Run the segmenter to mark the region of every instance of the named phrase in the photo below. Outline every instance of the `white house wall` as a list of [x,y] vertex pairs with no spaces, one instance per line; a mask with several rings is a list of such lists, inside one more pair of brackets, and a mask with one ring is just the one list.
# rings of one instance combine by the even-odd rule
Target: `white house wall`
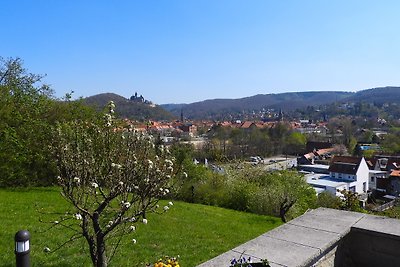
[[356,188],[356,192],[360,194],[363,193],[364,193],[363,188],[363,183],[366,183],[366,190],[368,190],[369,186],[369,169],[367,164],[364,158],[362,158],[357,171],[356,174],[356,179],[357,179],[355,183]]

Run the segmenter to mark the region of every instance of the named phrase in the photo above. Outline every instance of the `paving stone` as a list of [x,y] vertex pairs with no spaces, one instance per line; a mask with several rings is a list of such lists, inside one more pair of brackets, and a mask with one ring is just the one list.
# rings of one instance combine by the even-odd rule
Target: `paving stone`
[[354,224],[352,228],[355,229],[370,231],[377,232],[384,234],[393,235],[391,236],[400,238],[400,220],[385,217],[369,215],[365,217],[359,221],[355,224]]
[[339,241],[341,237],[339,234],[320,230],[301,226],[290,224],[292,223],[288,223],[268,232],[263,235],[277,239],[284,240],[290,242],[319,249],[321,251],[325,250],[329,248]]
[[309,212],[291,221],[290,220],[290,224],[300,226],[316,229],[339,234],[343,236],[349,232],[352,225],[353,225],[358,221],[365,216],[363,213],[350,212],[330,209],[320,208]]
[[292,242],[281,240],[268,236],[262,235],[240,246],[233,249],[233,251],[240,253],[244,252],[248,255],[259,258],[263,259],[267,259],[268,261],[277,265],[292,267],[293,266],[303,266],[311,261],[320,254],[319,249],[301,245]]

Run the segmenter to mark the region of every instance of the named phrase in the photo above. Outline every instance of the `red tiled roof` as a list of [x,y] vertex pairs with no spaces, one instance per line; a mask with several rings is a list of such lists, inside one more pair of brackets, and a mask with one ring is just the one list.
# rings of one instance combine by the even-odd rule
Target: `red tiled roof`
[[315,152],[319,155],[324,155],[332,152],[336,149],[334,148],[327,148],[323,149],[319,149]]
[[247,121],[245,122],[241,125],[241,128],[246,128],[244,129],[250,128],[250,126],[254,123],[250,121]]
[[393,170],[390,175],[390,176],[399,177],[400,177],[400,170]]

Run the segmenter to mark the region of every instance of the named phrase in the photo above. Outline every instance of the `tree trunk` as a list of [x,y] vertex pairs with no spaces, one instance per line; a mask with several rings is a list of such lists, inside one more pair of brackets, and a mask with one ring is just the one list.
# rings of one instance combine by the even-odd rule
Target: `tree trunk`
[[286,213],[285,209],[281,207],[280,210],[280,217],[283,223],[286,223],[287,222],[285,217]]
[[103,238],[102,237],[98,237],[97,240],[97,260],[96,267],[107,267],[107,259],[105,247],[105,243]]
[[286,200],[282,203],[281,204],[279,209],[280,217],[282,221],[282,222],[286,223],[287,221],[285,216],[286,214],[289,210],[295,203],[297,201],[288,201],[287,197]]

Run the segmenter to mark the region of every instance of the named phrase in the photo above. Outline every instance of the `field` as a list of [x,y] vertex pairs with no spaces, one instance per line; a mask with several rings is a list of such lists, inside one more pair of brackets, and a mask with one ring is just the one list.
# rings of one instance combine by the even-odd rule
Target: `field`
[[[149,221],[147,225],[137,223],[137,231],[125,237],[119,251],[111,261],[110,266],[144,266],[149,262],[153,262],[164,255],[175,256],[180,256],[179,262],[182,267],[195,266],[240,244],[280,225],[281,223],[279,218],[246,213],[214,207],[180,202],[174,202],[174,206],[166,213],[160,215],[152,214],[148,216]],[[52,227],[51,223],[40,222],[39,218],[49,222],[59,219],[55,213],[64,213],[68,208],[68,203],[61,197],[58,188],[47,188],[13,189],[0,189],[0,219],[2,226],[0,230],[0,258],[1,266],[15,266],[14,243],[14,236],[17,231],[23,229],[29,230],[31,234],[31,258],[32,266],[91,266],[91,263],[85,241],[80,239],[57,250],[53,250],[68,239],[70,234],[63,228]],[[43,252],[44,246],[53,249],[51,253]],[[137,240],[136,245],[131,242],[132,238]]]

